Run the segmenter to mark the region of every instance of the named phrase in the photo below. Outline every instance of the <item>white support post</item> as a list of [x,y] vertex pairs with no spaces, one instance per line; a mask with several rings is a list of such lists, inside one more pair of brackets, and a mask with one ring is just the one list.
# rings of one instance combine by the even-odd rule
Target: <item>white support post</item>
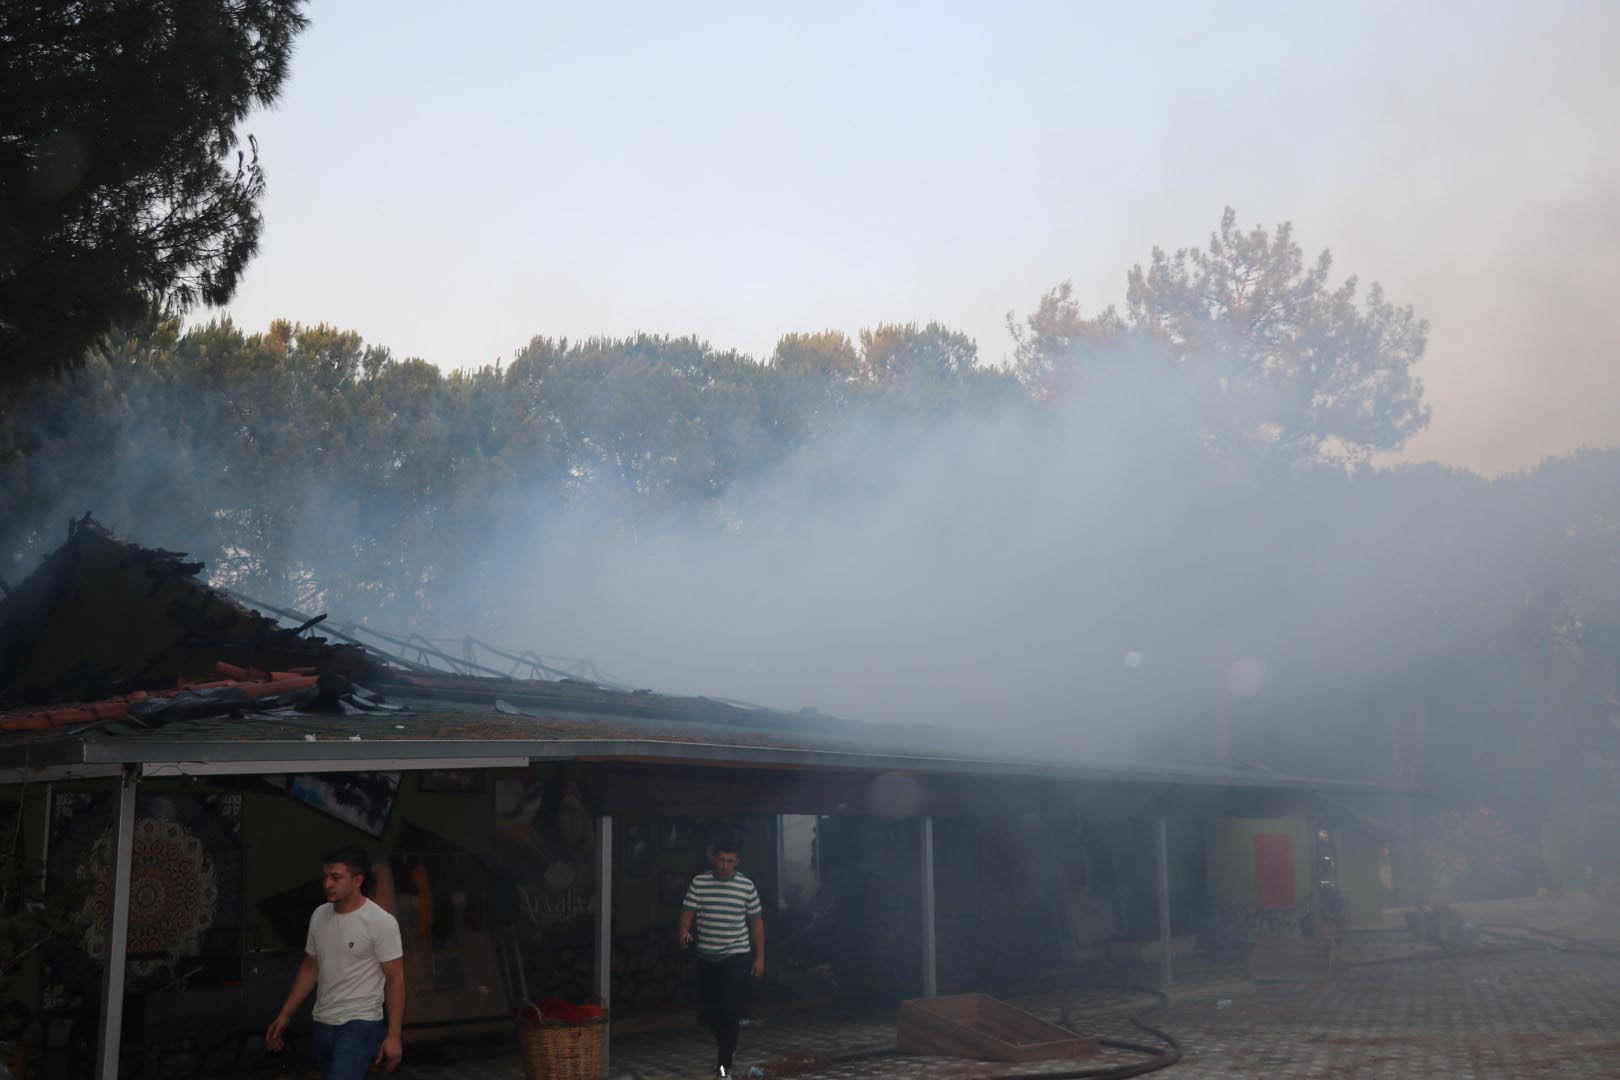
[[118,1073],[127,948],[130,883],[138,776],[136,766],[126,766],[121,776],[116,779],[117,793],[112,827],[111,862],[107,869],[110,902],[106,930],[106,943],[100,1009],[100,1024],[96,1080],[116,1080]]
[[[605,814],[598,817],[596,837],[596,896],[597,900],[595,930],[595,992],[603,1008],[611,1013],[611,991],[613,936],[613,817]],[[608,1076],[611,1045],[611,1022],[605,1038],[602,1059],[602,1076]]]
[[776,907],[779,912],[786,909],[786,901],[784,881],[785,861],[785,815],[777,814],[775,818],[775,879]]
[[923,986],[923,994],[927,997],[934,997],[938,995],[937,973],[934,844],[933,817],[922,817],[920,837]]
[[1157,888],[1160,940],[1162,989],[1167,995],[1172,988],[1171,919],[1169,884],[1168,835],[1167,818],[1161,817],[1156,821]]

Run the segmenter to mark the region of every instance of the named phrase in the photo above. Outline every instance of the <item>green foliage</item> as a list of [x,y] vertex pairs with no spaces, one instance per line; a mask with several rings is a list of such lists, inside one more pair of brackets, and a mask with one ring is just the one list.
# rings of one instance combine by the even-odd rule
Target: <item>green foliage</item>
[[[263,334],[246,334],[226,320],[183,332],[175,319],[150,315],[139,325],[104,340],[76,372],[16,389],[0,423],[0,578],[59,543],[63,521],[87,510],[142,541],[189,551],[221,579],[253,595],[319,608],[383,614],[411,622],[446,602],[438,586],[452,575],[461,588],[480,571],[465,564],[496,516],[527,515],[538,530],[548,515],[588,500],[607,528],[629,530],[649,514],[696,514],[740,479],[767,470],[798,448],[805,430],[797,387],[772,368],[692,339],[650,336],[574,343],[537,338],[510,364],[446,375],[421,359],[401,360],[337,328],[276,322]],[[490,587],[478,604],[502,602],[497,568],[487,568]]]
[[1037,401],[1051,402],[1069,382],[1078,379],[1085,362],[1105,354],[1126,339],[1127,327],[1112,307],[1094,319],[1085,319],[1074,296],[1072,283],[1065,280],[1041,298],[1035,311],[1020,325],[1010,312],[1007,318],[1008,329],[1014,340],[1014,367],[1018,380]]
[[771,364],[781,376],[811,383],[822,383],[832,387],[846,386],[861,378],[861,359],[847,335],[840,331],[831,330],[815,333],[789,333],[780,339],[773,353]]
[[1168,363],[1217,406],[1204,414],[1219,421],[1203,434],[1215,447],[1269,446],[1290,460],[1365,461],[1373,452],[1397,450],[1429,421],[1420,382],[1411,372],[1426,347],[1427,325],[1410,308],[1393,306],[1375,284],[1359,304],[1354,276],[1330,289],[1331,256],[1325,251],[1309,267],[1286,222],[1270,232],[1261,227],[1242,232],[1230,207],[1205,249],[1153,250],[1147,268],[1138,265],[1129,272],[1125,315],[1110,308],[1094,319],[1083,318],[1067,281],[1046,295],[1021,327],[1010,315],[1019,379],[1038,397],[1050,397],[1083,380],[1090,367],[1112,360]]
[[874,385],[899,384],[909,389],[933,386],[944,386],[960,382],[977,365],[977,346],[966,335],[948,330],[936,321],[920,329],[915,323],[899,324],[882,324],[875,328],[861,331],[860,368],[863,379]]
[[86,348],[115,325],[139,319],[155,300],[180,312],[196,303],[221,304],[232,295],[242,271],[257,249],[261,223],[257,205],[265,186],[255,144],[239,151],[236,127],[254,107],[271,104],[287,76],[293,40],[305,24],[299,0],[86,0],[69,4],[45,0],[15,0],[0,7],[0,102],[5,102],[0,148],[0,380],[18,382],[79,363]]

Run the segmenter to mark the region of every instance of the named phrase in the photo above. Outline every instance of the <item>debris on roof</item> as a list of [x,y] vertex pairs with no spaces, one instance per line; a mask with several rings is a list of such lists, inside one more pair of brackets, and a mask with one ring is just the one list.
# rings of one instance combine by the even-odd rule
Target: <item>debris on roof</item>
[[174,721],[252,712],[264,714],[280,709],[347,715],[382,711],[401,712],[400,706],[388,704],[381,695],[356,685],[340,675],[322,674],[308,668],[288,672],[245,669],[222,661],[215,664],[217,677],[199,680],[182,678],[173,689],[149,691],[141,690],[87,703],[54,705],[38,709],[0,709],[0,735],[18,732],[64,730],[81,731],[88,726],[123,721],[132,729],[153,729]]
[[302,669],[361,678],[372,668],[364,651],[285,627],[225,596],[197,577],[203,566],[180,553],[140,546],[118,537],[87,515],[70,523],[68,540],[0,602],[0,703],[42,706],[56,703],[104,699],[177,687],[181,681],[213,673],[219,660],[247,669],[288,672]]

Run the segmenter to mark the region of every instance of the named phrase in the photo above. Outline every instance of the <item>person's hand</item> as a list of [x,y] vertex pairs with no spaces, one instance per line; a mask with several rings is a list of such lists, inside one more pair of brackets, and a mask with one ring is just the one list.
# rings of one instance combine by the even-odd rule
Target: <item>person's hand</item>
[[268,1027],[265,1037],[265,1044],[268,1049],[274,1052],[281,1052],[285,1046],[283,1036],[289,1022],[288,1017],[279,1014]]
[[679,944],[681,949],[685,950],[692,944],[694,937],[691,931],[683,931],[680,935]]
[[758,979],[763,977],[764,971],[764,960],[762,955],[756,955],[753,960],[751,968],[751,973],[752,977]]
[[402,1040],[399,1036],[389,1035],[384,1040],[374,1060],[373,1065],[383,1065],[385,1073],[393,1073],[400,1063],[403,1055]]

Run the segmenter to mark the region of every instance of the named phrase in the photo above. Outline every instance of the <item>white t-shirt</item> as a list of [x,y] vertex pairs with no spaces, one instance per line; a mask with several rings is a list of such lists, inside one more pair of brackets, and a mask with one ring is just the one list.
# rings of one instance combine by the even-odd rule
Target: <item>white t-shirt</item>
[[330,902],[320,905],[311,916],[305,952],[317,959],[317,985],[313,1019],[321,1024],[338,1025],[353,1020],[383,1020],[385,980],[381,964],[403,957],[400,932],[395,917],[367,898],[359,908],[347,914],[338,913]]

